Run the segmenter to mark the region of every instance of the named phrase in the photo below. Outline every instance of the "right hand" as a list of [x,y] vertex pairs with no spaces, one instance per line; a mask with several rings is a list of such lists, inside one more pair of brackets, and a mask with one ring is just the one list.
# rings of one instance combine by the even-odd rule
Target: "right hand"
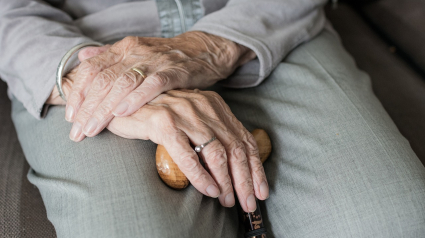
[[[255,197],[261,200],[268,198],[269,194],[269,189],[263,166],[260,160],[256,141],[252,135],[232,113],[230,109],[224,101],[217,93],[213,92],[194,90],[171,90],[159,96],[128,117],[115,117],[107,127],[110,131],[122,137],[133,139],[151,140],[156,143],[163,145],[179,168],[186,176],[195,188],[205,195],[212,197],[218,197],[221,204],[226,207],[231,207],[235,204],[234,189],[244,211],[249,212],[255,211],[256,205]],[[206,170],[201,164],[197,154],[189,144],[200,145],[210,140],[214,136],[218,138],[205,147],[199,154],[205,164]]]

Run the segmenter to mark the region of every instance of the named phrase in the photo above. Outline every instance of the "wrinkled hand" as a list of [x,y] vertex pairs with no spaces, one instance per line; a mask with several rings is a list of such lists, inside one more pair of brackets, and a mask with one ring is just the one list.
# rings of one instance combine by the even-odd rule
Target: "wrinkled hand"
[[[81,141],[86,136],[95,136],[108,125],[114,116],[128,116],[160,94],[171,89],[184,88],[205,88],[228,76],[240,65],[254,58],[255,54],[250,50],[227,39],[201,32],[188,32],[172,38],[161,38],[127,37],[113,45],[103,53],[83,61],[78,67],[77,78],[68,97],[66,112],[66,119],[74,123],[69,137],[75,141]],[[134,67],[142,70],[147,77],[143,78],[140,74],[130,69]]]
[[[215,92],[192,90],[171,90],[157,97],[130,116],[126,117],[115,117],[107,127],[112,132],[122,137],[136,139],[150,140],[165,147],[174,161],[196,189],[205,195],[212,197],[218,197],[220,202],[223,206],[230,207],[234,205],[235,201],[233,189],[235,190],[242,208],[247,212],[253,212],[256,208],[255,195],[258,199],[265,200],[269,195],[269,188],[262,164],[260,160],[256,142],[251,133],[237,120],[221,97]],[[205,164],[206,170],[202,166],[195,151],[191,148],[190,143],[194,145],[202,144],[210,140],[215,135],[217,139],[209,144],[199,153]]]
[[[106,46],[98,47],[88,47],[84,48],[79,52],[78,57],[81,62],[100,54],[104,52],[110,48],[110,45],[104,45]],[[73,84],[77,79],[77,78],[79,67],[77,66],[64,76],[62,82],[62,88],[66,96],[71,92]],[[49,105],[66,105],[66,102],[61,98],[56,86],[53,89],[51,94],[45,103]]]

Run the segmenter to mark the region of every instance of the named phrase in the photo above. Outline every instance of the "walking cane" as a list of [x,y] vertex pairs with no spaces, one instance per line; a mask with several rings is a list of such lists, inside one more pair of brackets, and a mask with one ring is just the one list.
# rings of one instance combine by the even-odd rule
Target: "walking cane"
[[[166,150],[162,145],[158,145],[156,153],[156,165],[158,173],[163,182],[167,184],[170,187],[177,190],[181,190],[185,188],[189,185],[189,181],[174,162]],[[260,210],[259,202],[257,199],[257,207],[256,211],[248,213],[244,212],[242,218],[245,229],[245,238],[266,238],[266,229],[263,223],[263,217]],[[267,133],[261,129],[256,129],[251,132],[256,140],[259,151],[260,157],[262,164],[267,159],[271,152],[271,142]]]

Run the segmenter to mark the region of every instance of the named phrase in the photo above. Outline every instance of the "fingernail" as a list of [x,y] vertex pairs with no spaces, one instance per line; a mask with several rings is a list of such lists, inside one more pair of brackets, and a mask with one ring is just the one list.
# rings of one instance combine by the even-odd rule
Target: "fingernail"
[[220,192],[218,188],[216,187],[218,186],[213,185],[209,185],[206,190],[207,194],[211,197],[216,198],[219,196]]
[[129,107],[129,104],[127,102],[123,102],[119,104],[115,109],[113,113],[115,115],[121,115],[126,112]]
[[230,194],[226,195],[225,200],[225,206],[228,207],[233,207],[235,203],[235,199],[233,193],[228,193]]
[[66,111],[65,120],[68,120],[66,121],[71,122],[73,119],[75,111],[74,110],[72,106],[68,106]]
[[75,141],[80,135],[81,133],[81,125],[77,122],[73,124],[70,134],[70,139]]
[[269,196],[269,187],[268,185],[265,181],[261,183],[260,187],[260,191],[261,195],[263,198],[263,199],[267,199]]
[[254,195],[252,194],[248,196],[247,201],[247,205],[249,212],[254,212],[256,209],[256,200]]
[[84,128],[83,132],[87,135],[88,134],[90,134],[97,128],[98,122],[96,118],[91,118],[87,123]]

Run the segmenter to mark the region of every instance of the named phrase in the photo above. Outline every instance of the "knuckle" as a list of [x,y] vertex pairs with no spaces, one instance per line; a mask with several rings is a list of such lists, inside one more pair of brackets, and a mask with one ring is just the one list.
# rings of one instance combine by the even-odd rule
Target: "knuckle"
[[88,118],[92,113],[93,106],[84,106],[83,108],[82,106],[78,112],[78,118]]
[[191,171],[193,172],[197,167],[198,163],[195,159],[194,157],[194,153],[187,151],[188,152],[184,151],[179,157],[179,163],[185,171]]
[[83,102],[84,96],[82,91],[81,91],[73,91],[70,96],[69,99],[69,103],[72,104],[79,104],[82,100]]
[[101,106],[97,109],[99,111],[96,113],[102,116],[104,116],[111,115],[112,113],[113,108],[112,108],[110,104],[106,104]]
[[208,178],[207,174],[203,172],[200,170],[198,171],[194,173],[193,172],[192,180],[191,182],[195,184],[199,184],[203,183],[208,180]]
[[162,62],[174,62],[176,58],[177,57],[173,54],[169,53],[163,53],[160,57]]
[[158,72],[151,76],[151,78],[150,83],[153,89],[154,88],[160,88],[164,87],[168,85],[170,80],[168,76],[168,75],[162,72]]
[[170,54],[172,54],[174,58],[182,60],[188,60],[191,58],[188,55],[181,50],[177,49],[169,50]]
[[129,94],[128,98],[126,100],[132,105],[137,105],[146,98],[147,95],[145,91],[144,90],[140,90],[140,88],[136,88],[133,92]]
[[225,149],[220,147],[213,150],[206,155],[207,159],[206,160],[209,168],[216,169],[222,169],[227,167],[227,161]]
[[266,177],[263,166],[262,165],[261,161],[258,162],[260,163],[253,166],[252,167],[252,173],[256,175],[257,176],[259,176],[261,180],[266,180]]
[[124,38],[118,43],[120,43],[126,45],[130,45],[134,44],[138,42],[138,37],[134,36],[128,36]]
[[251,178],[247,179],[244,179],[240,181],[237,183],[238,187],[243,191],[241,192],[248,193],[250,192],[253,191],[253,183]]
[[168,133],[174,133],[177,127],[173,113],[169,110],[167,108],[163,107],[164,108],[159,109],[156,114],[154,120],[161,123],[160,124],[162,129],[163,130]]
[[231,142],[230,146],[232,154],[237,155],[235,156],[240,157],[245,154],[245,148],[243,144],[240,140],[236,139]]
[[198,93],[194,95],[194,96],[197,102],[198,101],[200,103],[204,105],[210,105],[210,103],[207,96],[203,94]]
[[98,66],[94,58],[90,59],[88,59],[82,62],[81,63],[79,66],[79,71],[84,72],[82,73],[87,74],[91,71],[94,71],[98,69]]
[[243,138],[247,145],[246,148],[247,154],[250,156],[259,156],[259,149],[257,145],[256,141],[252,134],[245,130],[243,134]]
[[120,89],[134,88],[136,85],[138,80],[136,75],[130,72],[126,72],[123,76],[118,79],[115,83]]
[[224,188],[231,189],[233,185],[232,184],[231,178],[229,174],[228,174],[223,177],[223,178],[220,182],[220,186]]
[[111,86],[112,82],[115,78],[115,74],[108,70],[105,72],[104,72],[100,75],[97,78],[93,83],[93,84],[92,88],[97,91],[100,91],[105,89]]
[[190,101],[188,99],[184,98],[172,97],[171,100],[174,101],[173,106],[175,109],[176,110],[182,112],[193,114],[195,113],[194,111],[194,107]]

